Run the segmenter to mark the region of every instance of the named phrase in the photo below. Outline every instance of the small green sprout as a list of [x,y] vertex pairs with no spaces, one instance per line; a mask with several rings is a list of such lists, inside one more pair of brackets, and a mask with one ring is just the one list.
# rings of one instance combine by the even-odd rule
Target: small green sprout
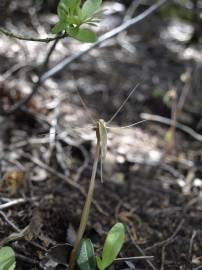
[[96,260],[97,262],[97,266],[99,270],[104,270],[111,265],[116,258],[120,251],[123,245],[125,237],[125,232],[124,225],[121,223],[116,223],[111,229],[108,233],[105,241],[101,257],[97,256],[95,262],[95,258],[93,246],[90,240],[88,239],[83,239],[80,244],[77,255],[77,264],[81,270],[95,270],[96,268]]
[[95,42],[97,38],[95,32],[85,28],[80,27],[85,24],[95,26],[99,21],[97,16],[99,12],[102,0],[86,0],[81,8],[81,0],[60,0],[57,9],[57,13],[59,18],[59,22],[53,27],[52,32],[57,34],[63,32],[67,33],[69,36],[82,42]]
[[16,265],[15,256],[15,254],[12,248],[7,246],[5,247],[0,248],[0,270],[14,270]]

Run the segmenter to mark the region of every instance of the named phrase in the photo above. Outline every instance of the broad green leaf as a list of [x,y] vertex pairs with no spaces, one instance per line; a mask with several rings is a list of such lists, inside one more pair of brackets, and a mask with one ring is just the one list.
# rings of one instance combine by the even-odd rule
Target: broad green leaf
[[82,10],[82,20],[84,20],[93,16],[96,11],[100,8],[102,1],[103,0],[86,0],[85,3],[84,2],[81,12]]
[[16,263],[15,260],[15,254],[12,248],[8,247],[2,247],[0,250],[0,270],[14,270],[15,268]]
[[121,223],[116,223],[111,229],[108,233],[104,245],[102,255],[102,269],[106,269],[107,267],[111,265],[111,264],[116,258],[120,250],[123,245],[125,237],[125,232],[124,225]]
[[80,245],[77,256],[77,263],[80,269],[83,270],[94,270],[96,267],[96,262],[95,258],[94,249],[92,243],[90,239],[83,239],[80,244]]
[[52,28],[52,32],[55,34],[59,33],[66,29],[68,27],[67,22],[60,21]]
[[82,42],[92,43],[96,41],[97,39],[96,34],[94,32],[87,29],[78,29],[77,27],[77,32],[73,32],[71,28],[71,30],[67,30],[68,34],[72,37]]

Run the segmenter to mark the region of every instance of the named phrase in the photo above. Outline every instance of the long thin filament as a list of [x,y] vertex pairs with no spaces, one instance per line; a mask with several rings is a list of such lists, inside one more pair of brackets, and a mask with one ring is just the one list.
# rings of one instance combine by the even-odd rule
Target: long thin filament
[[122,128],[120,129],[129,128],[135,126],[139,124],[148,121],[146,120],[142,120],[137,122],[136,122],[129,125],[124,126],[110,127],[106,127],[109,129],[119,129]]
[[137,88],[139,85],[138,83],[132,90],[124,101],[118,109],[107,123],[108,124],[110,124],[118,114],[125,105],[126,104],[128,100]]

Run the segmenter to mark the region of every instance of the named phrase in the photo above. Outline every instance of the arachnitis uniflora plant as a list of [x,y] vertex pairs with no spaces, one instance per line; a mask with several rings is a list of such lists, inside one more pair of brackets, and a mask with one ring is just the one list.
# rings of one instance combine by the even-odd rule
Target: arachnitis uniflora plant
[[[106,156],[107,148],[107,129],[114,128],[108,126],[117,115],[124,106],[130,97],[134,92],[136,90],[137,86],[130,92],[130,93],[119,108],[118,109],[108,122],[106,122],[102,119],[98,120],[95,127],[97,143],[96,144],[96,150],[95,155],[89,187],[81,218],[79,227],[76,238],[70,258],[69,265],[69,270],[73,270],[75,266],[77,253],[79,245],[83,237],[88,220],[94,192],[95,186],[95,180],[99,159],[101,162],[101,173],[102,171],[102,164]],[[132,124],[128,126],[120,127],[118,128],[123,128],[130,127],[134,126],[140,123],[146,121],[144,120],[140,121]],[[101,174],[101,180],[102,178],[102,172]]]

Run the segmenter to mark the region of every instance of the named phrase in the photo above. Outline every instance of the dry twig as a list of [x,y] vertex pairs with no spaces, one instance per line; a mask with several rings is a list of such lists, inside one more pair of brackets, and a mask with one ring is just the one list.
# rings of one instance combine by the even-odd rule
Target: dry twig
[[[170,125],[174,124],[174,121],[168,118],[157,115],[154,115],[146,113],[139,114],[141,118],[146,120],[148,121],[152,121],[161,123],[166,125]],[[194,131],[194,130],[187,126],[178,122],[175,123],[175,124],[178,129],[184,132],[196,140],[201,141],[202,141],[202,135]]]
[[39,42],[48,43],[52,41],[54,41],[58,39],[62,39],[68,36],[65,34],[59,36],[59,37],[57,36],[45,38],[37,38],[30,36],[25,36],[13,33],[2,27],[0,27],[0,32],[5,35],[11,38],[14,38],[19,40],[30,41]]
[[[142,256],[146,257],[144,250],[142,250],[142,249],[136,242],[132,233],[131,233],[129,228],[127,227],[126,227],[132,241],[134,245],[139,252]],[[150,268],[154,270],[158,270],[149,259],[145,259],[146,262]]]
[[[14,199],[4,204],[1,204],[0,206],[0,210],[1,210],[12,207],[13,206],[26,203],[26,202],[30,201],[30,199],[22,198],[17,198],[19,199]],[[34,198],[31,198],[31,200],[36,200],[35,196]]]
[[156,243],[150,247],[145,248],[144,251],[149,251],[151,250],[162,246],[166,246],[171,243],[175,241],[177,235],[181,229],[185,221],[186,220],[182,219],[175,230],[173,234],[168,238],[167,239],[160,242]]

